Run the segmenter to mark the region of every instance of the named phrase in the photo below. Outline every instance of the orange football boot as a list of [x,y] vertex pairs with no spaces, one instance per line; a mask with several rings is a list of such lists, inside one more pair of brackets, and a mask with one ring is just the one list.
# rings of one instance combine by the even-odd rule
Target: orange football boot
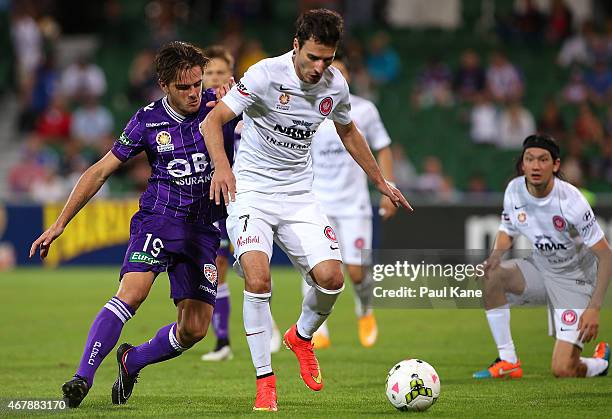
[[318,362],[314,353],[312,342],[302,339],[297,336],[297,326],[293,325],[284,335],[284,342],[286,347],[294,352],[298,360],[300,367],[300,375],[307,386],[314,391],[320,391],[323,387],[323,381]]
[[484,370],[479,371],[473,374],[473,378],[481,379],[486,378],[521,378],[523,374],[522,368],[520,364],[520,359],[515,363],[511,363],[497,358],[491,365],[490,367]]
[[275,374],[256,380],[257,386],[257,393],[255,403],[253,407],[253,411],[264,411],[277,412],[277,402],[276,385]]

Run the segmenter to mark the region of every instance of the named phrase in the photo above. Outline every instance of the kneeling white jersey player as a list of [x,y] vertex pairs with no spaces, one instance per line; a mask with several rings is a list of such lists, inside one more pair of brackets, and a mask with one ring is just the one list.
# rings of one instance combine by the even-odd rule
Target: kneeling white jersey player
[[[607,288],[612,266],[612,252],[589,204],[578,189],[557,177],[560,163],[558,146],[552,137],[545,135],[531,135],[524,140],[522,158],[516,163],[519,176],[510,182],[505,192],[502,220],[495,242],[494,249],[485,266],[485,301],[486,315],[500,355],[490,367],[474,374],[474,378],[521,378],[523,373],[510,332],[510,306],[541,302],[548,302],[549,333],[556,339],[552,357],[552,373],[558,377],[589,377],[607,374],[610,355],[609,345],[603,341],[597,345],[592,358],[581,357],[583,345],[597,337],[599,326],[599,313]],[[524,234],[534,246],[530,257],[499,262],[501,257],[512,245],[513,238]]]
[[[372,249],[372,211],[367,182],[367,176],[346,150],[331,120],[325,120],[315,134],[312,145],[312,153],[314,177],[313,191],[336,234],[346,271],[351,280],[354,289],[360,343],[365,347],[371,347],[376,342],[378,331],[376,322],[371,306],[373,281],[366,274],[369,261],[364,259],[365,251]],[[376,107],[372,102],[351,94],[351,118],[366,140],[371,149],[377,153],[377,160],[383,174],[387,180],[393,180],[392,156],[390,147],[391,141]],[[313,337],[314,348],[327,348],[331,343],[327,322],[324,322]],[[386,220],[395,214],[396,209],[388,197],[383,195],[380,202],[380,212]],[[345,61],[337,57],[332,65],[340,70],[346,80],[350,82],[348,69]],[[303,291],[305,295],[310,289],[307,281],[303,281]]]

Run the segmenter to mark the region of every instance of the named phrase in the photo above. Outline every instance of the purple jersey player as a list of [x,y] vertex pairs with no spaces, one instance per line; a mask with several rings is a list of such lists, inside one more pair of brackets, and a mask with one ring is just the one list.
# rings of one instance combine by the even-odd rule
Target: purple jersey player
[[[178,311],[178,321],[162,327],[152,339],[137,347],[124,343],[117,348],[118,377],[112,388],[113,404],[125,404],[130,396],[140,370],[148,365],[174,358],[203,338],[211,321],[217,290],[217,273],[215,258],[219,243],[219,230],[211,224],[225,215],[225,207],[215,205],[208,197],[213,168],[198,126],[209,111],[216,98],[212,92],[202,92],[203,71],[208,61],[199,48],[184,42],[174,41],[161,47],[155,61],[160,87],[167,96],[140,109],[132,118],[110,152],[85,172],[76,185],[57,221],[32,244],[30,258],[39,248],[42,259],[47,256],[52,241],[59,237],[68,223],[99,189],[110,175],[126,161],[144,150],[153,169],[147,187],[140,200],[140,210],[132,217],[129,243],[121,271],[119,291],[103,307],[92,324],[80,364],[73,378],[62,386],[64,398],[70,407],[77,407],[92,387],[96,370],[117,343],[124,325],[135,313],[148,294],[156,276],[167,270],[171,285],[171,294]],[[236,122],[224,126],[227,152],[233,152],[233,136]]]

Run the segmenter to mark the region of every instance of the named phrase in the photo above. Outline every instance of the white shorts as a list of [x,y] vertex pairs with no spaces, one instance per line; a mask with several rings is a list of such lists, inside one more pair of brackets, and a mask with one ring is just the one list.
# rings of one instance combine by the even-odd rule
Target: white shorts
[[[228,205],[227,231],[234,248],[235,259],[239,262],[241,255],[249,251],[263,251],[271,260],[274,241],[284,251],[303,277],[310,278],[309,272],[319,263],[326,260],[342,260],[341,254],[335,232],[312,193],[265,193],[250,191],[237,194],[236,201]],[[237,265],[239,275],[241,270]]]
[[342,258],[345,264],[350,265],[368,266],[370,263],[369,252],[363,252],[363,250],[372,250],[372,217],[338,217],[328,216],[332,226],[336,232],[338,237]]
[[[508,302],[512,305],[525,305],[542,303],[546,301],[548,305],[548,327],[549,335],[559,340],[569,342],[583,349],[583,344],[578,338],[579,332],[577,326],[580,317],[589,304],[593,288],[591,286],[578,284],[575,278],[565,278],[555,277],[549,272],[540,271],[530,258],[514,259],[507,262],[515,262],[524,277],[526,286],[522,295],[507,294]],[[595,277],[597,270],[595,265],[592,271],[586,274]]]

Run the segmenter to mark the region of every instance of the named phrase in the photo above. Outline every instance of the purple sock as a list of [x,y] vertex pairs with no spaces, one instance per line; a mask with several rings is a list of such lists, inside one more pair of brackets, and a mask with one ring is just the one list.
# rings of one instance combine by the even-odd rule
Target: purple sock
[[226,282],[220,285],[219,284],[215,306],[212,318],[212,325],[218,340],[227,342],[229,334],[229,325],[230,307],[229,288]]
[[180,345],[176,337],[176,323],[172,323],[161,328],[153,338],[147,342],[135,347],[127,352],[124,359],[125,365],[130,374],[136,373],[146,366],[152,364],[164,361],[178,356],[187,349]]
[[78,370],[75,375],[85,378],[90,388],[93,386],[95,372],[103,360],[115,346],[119,338],[124,324],[135,315],[135,311],[127,304],[115,297],[108,301],[97,315],[90,329]]

